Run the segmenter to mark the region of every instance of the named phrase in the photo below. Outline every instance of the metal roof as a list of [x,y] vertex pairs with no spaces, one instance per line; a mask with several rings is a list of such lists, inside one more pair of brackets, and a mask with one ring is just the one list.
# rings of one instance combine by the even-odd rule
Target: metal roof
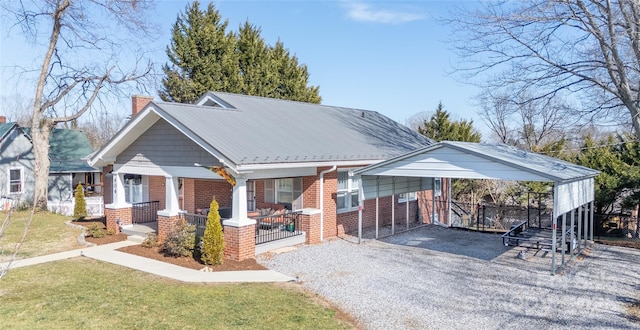
[[209,92],[234,108],[228,108],[159,102],[155,102],[151,105],[164,119],[185,131],[185,134],[199,138],[236,165],[285,163],[350,161],[357,160],[384,160],[431,144],[432,141],[420,134],[374,111],[363,110],[226,93]]
[[567,162],[559,159],[527,151],[502,144],[491,144],[445,141],[355,171],[355,173],[365,175],[422,176],[458,178],[534,181],[567,182],[596,177],[599,171]]
[[5,137],[11,130],[16,124],[15,122],[11,122],[9,123],[1,123],[0,126],[0,141],[4,139]]

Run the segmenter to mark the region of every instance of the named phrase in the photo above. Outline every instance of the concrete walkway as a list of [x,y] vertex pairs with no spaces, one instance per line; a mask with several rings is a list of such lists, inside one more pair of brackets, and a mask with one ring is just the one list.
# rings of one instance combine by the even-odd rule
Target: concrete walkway
[[25,259],[15,260],[9,266],[8,262],[0,263],[0,269],[5,269],[8,265],[10,270],[11,269],[49,262],[83,256],[110,263],[169,278],[180,281],[187,282],[230,283],[235,282],[289,282],[295,279],[272,270],[240,271],[208,272],[204,272],[167,263],[127,253],[116,251],[117,249],[127,246],[139,244],[138,242],[128,241],[123,241],[114,243],[68,251]]

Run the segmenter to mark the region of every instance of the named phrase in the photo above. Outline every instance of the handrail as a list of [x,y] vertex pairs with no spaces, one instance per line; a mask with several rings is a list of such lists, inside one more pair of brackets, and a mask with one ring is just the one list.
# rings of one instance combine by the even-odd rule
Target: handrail
[[[515,236],[524,230],[525,229],[520,227],[524,227],[527,223],[528,222],[524,221],[519,224],[515,225],[512,225],[510,230],[502,235],[500,236],[504,238],[510,236]],[[516,231],[519,231],[515,234],[512,234]]]

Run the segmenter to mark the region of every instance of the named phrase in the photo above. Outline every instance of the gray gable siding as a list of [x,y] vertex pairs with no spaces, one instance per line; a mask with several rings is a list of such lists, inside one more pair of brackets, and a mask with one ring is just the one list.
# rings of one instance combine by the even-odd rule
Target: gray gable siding
[[34,156],[31,142],[22,132],[17,126],[13,131],[8,133],[4,140],[0,141],[0,197],[9,197],[9,170],[12,168],[22,168],[23,172],[23,193],[19,198],[23,201],[29,201],[33,199],[34,177],[33,169],[34,165]]
[[116,162],[120,164],[127,164],[137,166],[194,166],[195,162],[205,165],[219,165],[220,162],[183,134],[164,120],[159,120],[118,156]]

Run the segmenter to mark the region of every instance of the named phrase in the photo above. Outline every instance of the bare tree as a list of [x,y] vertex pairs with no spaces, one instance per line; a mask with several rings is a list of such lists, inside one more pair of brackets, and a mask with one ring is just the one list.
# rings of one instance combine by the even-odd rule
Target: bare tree
[[543,145],[562,138],[564,136],[574,134],[574,125],[580,121],[574,109],[565,102],[560,101],[558,97],[547,99],[533,99],[526,94],[513,96],[504,93],[495,95],[488,91],[480,97],[481,109],[479,115],[491,130],[494,136],[499,142],[530,150],[535,150]]
[[[98,0],[77,1],[73,0],[43,0],[37,1],[3,2],[2,7],[15,18],[14,31],[19,31],[36,45],[44,45],[45,52],[36,71],[31,121],[30,125],[35,157],[35,178],[34,207],[46,210],[47,196],[47,183],[49,171],[49,139],[51,131],[58,123],[74,121],[91,109],[94,102],[107,94],[124,95],[123,90],[134,85],[139,89],[144,87],[137,83],[151,72],[151,63],[141,61],[141,45],[149,40],[151,28],[145,15],[151,8],[151,3],[143,0],[102,1]],[[43,42],[37,39],[42,36],[46,38]]]
[[420,126],[424,125],[425,122],[428,122],[434,113],[433,111],[422,111],[417,113],[416,113],[407,119],[405,121],[405,125],[411,129],[417,132]]
[[22,127],[30,125],[31,119],[31,115],[32,101],[28,99],[23,95],[17,93],[13,93],[3,97],[0,101],[1,108],[7,116],[8,122],[16,122]]
[[95,115],[85,116],[85,121],[77,126],[86,133],[89,140],[94,149],[98,149],[111,139],[127,121],[127,117],[119,113],[107,112],[100,112]]
[[626,114],[626,121],[631,123],[636,136],[640,138],[640,4],[637,0],[525,0],[514,2],[484,2],[475,10],[461,10],[445,21],[458,29],[454,36],[455,50],[463,59],[457,69],[467,81],[476,77],[483,80],[473,82],[493,90],[508,90],[515,95],[523,95],[525,90],[531,100],[551,99],[557,96],[570,97],[580,102],[583,115],[599,123],[618,119],[621,113]]

